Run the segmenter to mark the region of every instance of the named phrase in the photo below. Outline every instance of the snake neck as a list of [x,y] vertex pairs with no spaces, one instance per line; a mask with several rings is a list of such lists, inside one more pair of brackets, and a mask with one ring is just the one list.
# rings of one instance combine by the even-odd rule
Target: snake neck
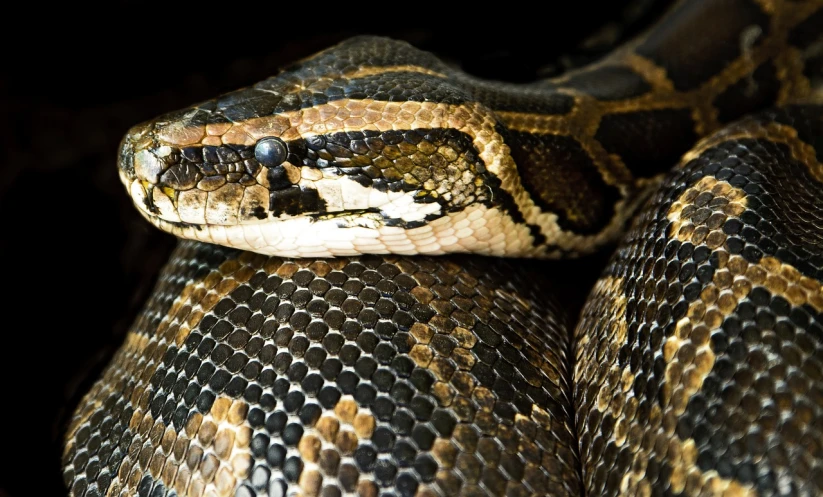
[[653,29],[599,62],[554,79],[523,85],[480,80],[451,68],[432,55],[400,42],[372,37],[357,37],[301,62],[267,81],[135,127],[122,143],[121,177],[144,215],[156,225],[177,235],[275,255],[294,256],[328,256],[394,252],[403,254],[465,252],[517,257],[562,257],[592,252],[616,239],[648,190],[699,138],[746,113],[810,93],[813,62],[819,58],[821,2],[695,1],[678,3]]

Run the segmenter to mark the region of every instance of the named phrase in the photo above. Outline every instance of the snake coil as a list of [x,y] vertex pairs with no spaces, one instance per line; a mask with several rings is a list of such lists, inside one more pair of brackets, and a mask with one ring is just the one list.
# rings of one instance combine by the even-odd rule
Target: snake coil
[[[823,94],[818,88],[823,62],[823,1],[819,0],[690,0],[680,2],[649,31],[602,60],[551,80],[515,85],[477,80],[402,42],[370,37],[354,38],[294,65],[268,80],[132,128],[120,149],[120,176],[144,217],[159,227],[189,240],[181,241],[121,349],[76,411],[65,442],[64,475],[71,496],[208,496],[697,495],[821,495],[823,486]],[[573,258],[609,245],[623,239],[578,317],[554,302],[552,294],[564,289],[548,274],[537,274],[511,257]],[[468,252],[502,257],[428,254]]]

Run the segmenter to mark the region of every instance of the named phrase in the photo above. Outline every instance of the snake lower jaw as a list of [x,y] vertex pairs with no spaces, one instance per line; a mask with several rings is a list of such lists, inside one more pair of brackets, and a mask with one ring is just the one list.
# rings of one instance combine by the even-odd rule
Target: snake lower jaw
[[190,223],[175,217],[157,215],[148,205],[158,205],[161,210],[169,204],[147,202],[143,196],[134,194],[134,190],[143,189],[138,182],[132,189],[133,199],[141,214],[156,227],[175,236],[238,248],[270,256],[291,257],[333,257],[358,255],[364,253],[415,255],[440,255],[450,253],[463,253],[507,257],[545,257],[546,253],[535,249],[530,233],[526,230],[511,230],[504,226],[507,220],[497,209],[476,205],[456,213],[451,213],[425,224],[411,228],[389,225],[379,212],[342,213],[332,216],[305,216],[243,224]]

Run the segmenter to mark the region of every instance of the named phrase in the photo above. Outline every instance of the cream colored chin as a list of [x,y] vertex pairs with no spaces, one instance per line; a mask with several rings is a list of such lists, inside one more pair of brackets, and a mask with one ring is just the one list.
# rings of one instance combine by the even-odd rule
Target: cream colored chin
[[[615,215],[606,229],[595,235],[582,235],[560,229],[554,213],[541,213],[537,218],[548,244],[536,246],[528,225],[514,221],[506,212],[480,204],[471,205],[458,212],[451,212],[419,227],[410,229],[385,225],[381,216],[374,214],[339,215],[327,220],[307,216],[283,219],[247,220],[239,223],[226,209],[210,208],[200,199],[195,199],[187,206],[181,195],[176,209],[168,197],[154,189],[152,199],[160,214],[147,212],[146,189],[137,181],[127,186],[138,209],[148,220],[161,229],[177,236],[265,254],[287,257],[330,257],[376,253],[417,254],[474,253],[494,256],[555,258],[570,254],[583,254],[616,236],[627,211],[621,202],[616,210],[623,215]],[[381,210],[391,217],[412,221],[424,219],[438,204],[416,204],[408,195],[400,197],[380,199]]]
[[[540,256],[540,251],[534,247],[532,238],[526,228],[515,224],[497,210],[478,205],[456,213],[451,213],[420,227],[408,229],[383,225],[375,219],[364,217],[325,219],[319,220],[303,217],[258,224],[185,226],[172,223],[139,209],[147,219],[159,228],[177,236],[281,257],[324,257],[345,256],[375,253],[392,253],[408,255],[421,254],[435,255],[456,252],[469,252],[497,256]],[[341,222],[346,223],[346,227],[340,227]]]
[[[218,202],[209,207],[207,198],[186,199],[181,193],[177,206],[159,189],[146,190],[139,181],[125,182],[137,209],[155,226],[177,236],[265,254],[287,257],[329,257],[377,253],[416,254],[475,253],[498,256],[540,256],[543,249],[537,249],[527,228],[514,222],[499,210],[481,205],[470,206],[462,211],[448,214],[417,228],[405,228],[385,225],[382,216],[375,214],[340,215],[329,219],[318,219],[311,217],[239,221],[235,212]],[[418,204],[406,193],[382,193],[374,191],[354,191],[345,196],[331,188],[342,183],[338,181],[325,188],[324,199],[347,198],[369,198],[362,207],[378,206],[386,216],[416,222],[440,211],[439,203]],[[152,203],[158,212],[147,212],[146,196],[152,194]],[[338,208],[349,208],[341,199]],[[315,186],[325,186],[319,180]]]

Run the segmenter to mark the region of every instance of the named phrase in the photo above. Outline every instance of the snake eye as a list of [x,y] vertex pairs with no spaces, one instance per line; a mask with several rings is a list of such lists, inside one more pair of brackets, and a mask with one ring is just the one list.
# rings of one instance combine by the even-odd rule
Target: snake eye
[[287,154],[286,146],[283,141],[277,138],[270,137],[259,140],[255,147],[255,158],[263,165],[267,167],[274,167],[279,165],[286,160]]

